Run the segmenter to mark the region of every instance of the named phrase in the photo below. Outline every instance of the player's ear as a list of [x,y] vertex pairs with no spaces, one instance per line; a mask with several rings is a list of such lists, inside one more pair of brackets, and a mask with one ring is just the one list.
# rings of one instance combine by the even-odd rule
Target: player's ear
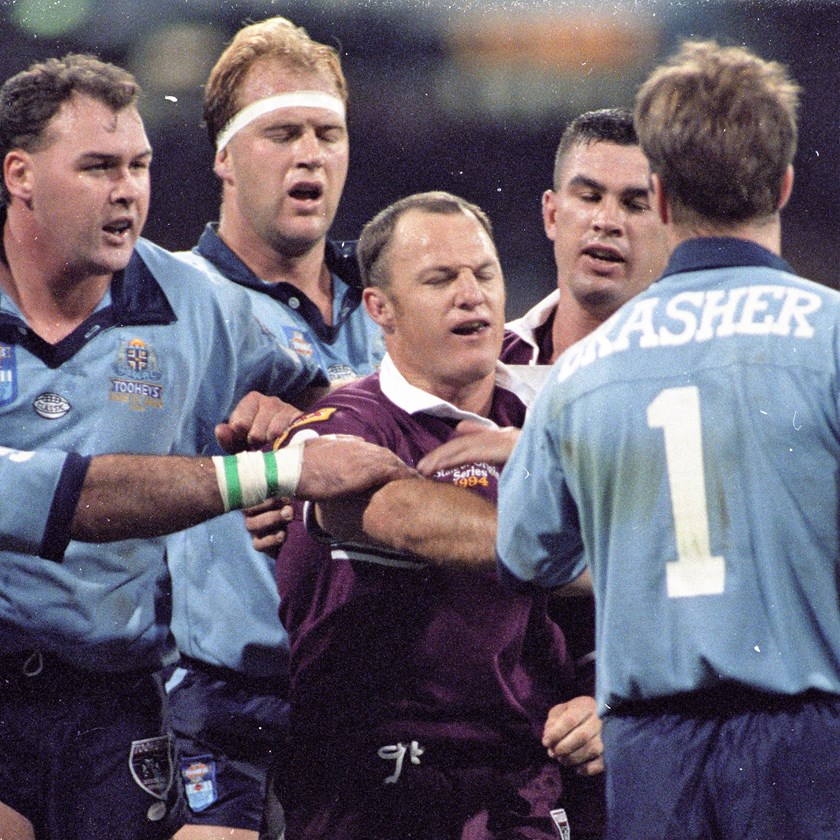
[[393,332],[393,307],[391,302],[388,297],[382,289],[377,287],[366,287],[363,292],[363,301],[365,308],[372,320],[380,326],[386,334]]
[[778,205],[778,211],[784,208],[788,201],[792,192],[794,179],[794,170],[791,164],[787,168],[782,180]]
[[232,181],[232,172],[229,151],[229,147],[225,146],[222,150],[218,151],[215,156],[213,168],[215,173],[223,183]]
[[550,240],[554,241],[556,237],[556,193],[550,189],[544,192],[542,198],[542,211],[545,233]]
[[6,187],[11,196],[19,198],[28,205],[31,201],[34,182],[34,174],[31,157],[28,153],[20,149],[13,149],[6,156],[3,163],[3,175]]
[[650,177],[651,179],[651,187],[653,195],[653,206],[660,220],[664,224],[668,224],[670,219],[670,209],[667,194],[661,180],[657,174],[652,173]]

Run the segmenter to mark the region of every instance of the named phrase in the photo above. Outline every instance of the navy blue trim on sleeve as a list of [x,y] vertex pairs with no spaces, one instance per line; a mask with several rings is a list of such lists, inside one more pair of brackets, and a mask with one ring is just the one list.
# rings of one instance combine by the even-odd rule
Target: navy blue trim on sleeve
[[85,456],[70,452],[63,467],[47,520],[44,537],[39,554],[42,558],[62,563],[65,551],[71,539],[71,527],[86,475],[89,468],[92,456]]

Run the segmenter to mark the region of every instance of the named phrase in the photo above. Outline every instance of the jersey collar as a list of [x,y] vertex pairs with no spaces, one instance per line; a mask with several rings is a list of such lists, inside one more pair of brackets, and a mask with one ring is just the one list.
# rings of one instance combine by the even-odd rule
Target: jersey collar
[[334,299],[342,302],[333,325],[326,324],[317,306],[295,286],[286,282],[269,283],[257,277],[254,273],[218,235],[218,223],[208,223],[193,251],[215,265],[224,276],[236,283],[274,298],[284,305],[300,312],[303,318],[321,340],[330,343],[334,341],[344,323],[361,303],[362,284],[355,258],[355,242],[338,242],[327,239],[325,250],[325,262],[333,277]]
[[670,275],[693,271],[722,268],[754,266],[767,267],[790,273],[794,273],[788,263],[780,257],[756,243],[746,240],[728,237],[705,237],[685,240],[672,253],[660,280]]
[[168,324],[176,321],[177,317],[168,299],[147,265],[135,249],[125,269],[114,274],[109,291],[100,306],[73,332],[57,344],[49,344],[31,330],[8,298],[0,292],[0,341],[20,345],[37,357],[49,367],[56,368],[71,358],[89,341],[105,329],[122,326]]
[[[393,403],[411,415],[423,413],[443,419],[457,422],[468,419],[476,421],[492,429],[497,429],[498,425],[491,419],[458,408],[452,404],[418,388],[410,384],[397,368],[390,356],[386,354],[383,358],[379,373],[379,382],[382,393]],[[512,393],[526,406],[530,405],[536,393],[532,387],[517,377],[502,362],[496,362],[496,386]]]

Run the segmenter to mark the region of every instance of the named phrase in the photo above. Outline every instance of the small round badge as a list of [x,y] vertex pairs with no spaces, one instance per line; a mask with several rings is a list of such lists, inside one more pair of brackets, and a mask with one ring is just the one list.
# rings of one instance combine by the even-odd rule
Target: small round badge
[[164,802],[159,801],[152,804],[149,808],[147,814],[148,820],[157,822],[162,819],[166,814],[167,808]]

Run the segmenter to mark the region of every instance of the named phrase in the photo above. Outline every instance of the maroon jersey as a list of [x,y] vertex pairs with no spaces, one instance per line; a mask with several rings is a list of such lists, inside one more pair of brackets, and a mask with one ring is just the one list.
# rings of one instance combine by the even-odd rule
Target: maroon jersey
[[543,365],[550,364],[553,354],[552,331],[559,298],[559,291],[555,290],[520,318],[507,323],[500,358],[506,365]]
[[[333,739],[356,733],[386,742],[406,739],[544,754],[539,741],[549,707],[572,696],[572,669],[561,632],[547,616],[544,597],[512,593],[499,585],[494,572],[458,571],[415,565],[417,559],[366,546],[317,543],[296,515],[278,558],[277,574],[281,600],[281,618],[291,637],[291,708],[293,733],[301,739]],[[386,358],[381,372],[340,388],[294,425],[290,438],[302,432],[355,434],[392,450],[410,465],[452,436],[457,422],[468,415],[410,386]],[[454,483],[496,501],[498,468],[480,462],[441,472],[434,479]],[[526,408],[514,392],[496,387],[490,418],[499,426],[522,426]],[[382,563],[404,560],[405,568]]]

